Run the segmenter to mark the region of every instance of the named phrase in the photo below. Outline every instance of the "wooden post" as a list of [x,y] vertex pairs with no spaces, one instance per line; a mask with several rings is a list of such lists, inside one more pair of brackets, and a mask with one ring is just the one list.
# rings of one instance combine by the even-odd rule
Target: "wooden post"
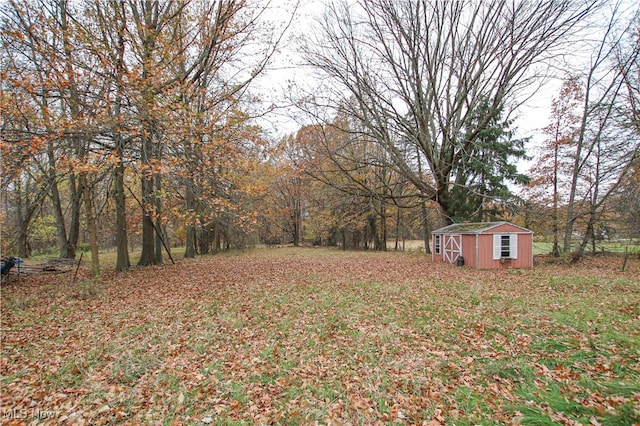
[[75,283],[77,276],[80,265],[84,252],[81,252],[80,258],[79,258],[74,275],[72,282],[72,284],[76,284]]
[[624,272],[626,267],[627,262],[629,254],[628,251],[628,247],[625,247],[625,253],[624,260],[622,268],[622,272]]

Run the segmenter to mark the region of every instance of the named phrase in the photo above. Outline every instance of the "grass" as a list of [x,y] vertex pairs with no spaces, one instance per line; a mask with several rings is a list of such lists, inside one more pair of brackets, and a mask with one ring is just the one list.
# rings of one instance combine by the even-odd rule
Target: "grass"
[[[604,252],[606,254],[623,254],[627,253],[632,256],[636,256],[640,255],[640,247],[636,241],[627,240],[629,241],[599,241],[596,245],[596,251],[600,254]],[[553,244],[552,242],[544,241],[534,241],[534,255],[548,255],[552,252]],[[591,243],[585,249],[585,253],[591,253],[592,249]],[[572,246],[574,250],[580,243],[580,241],[573,241]],[[560,249],[562,249],[562,242],[560,242]]]
[[2,358],[0,364],[3,413],[34,408],[54,412],[59,424],[75,417],[91,418],[93,424],[308,424],[313,423],[380,424],[429,423],[465,425],[591,423],[630,425],[640,421],[640,318],[640,262],[634,258],[625,274],[604,258],[590,259],[574,268],[552,263],[521,271],[479,271],[433,263],[426,257],[413,254],[352,252],[285,248],[226,254],[114,274],[105,273],[101,281],[82,279],[72,286],[64,276],[35,277],[2,289]]

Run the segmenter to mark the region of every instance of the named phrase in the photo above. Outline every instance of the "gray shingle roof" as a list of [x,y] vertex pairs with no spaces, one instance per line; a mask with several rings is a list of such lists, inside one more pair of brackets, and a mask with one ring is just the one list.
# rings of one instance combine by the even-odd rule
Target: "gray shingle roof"
[[500,225],[506,224],[517,227],[526,232],[531,232],[525,228],[503,221],[498,222],[491,222],[469,223],[458,223],[446,226],[442,228],[433,231],[432,234],[478,234]]

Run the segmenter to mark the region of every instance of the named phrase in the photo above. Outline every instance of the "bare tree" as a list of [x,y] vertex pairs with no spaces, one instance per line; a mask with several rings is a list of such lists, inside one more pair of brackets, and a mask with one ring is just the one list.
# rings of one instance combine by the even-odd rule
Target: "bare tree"
[[557,96],[553,98],[550,108],[550,122],[542,129],[546,137],[539,151],[536,162],[529,172],[532,179],[527,189],[529,200],[536,200],[536,204],[545,203],[550,207],[550,224],[553,237],[552,255],[559,258],[561,250],[560,245],[561,225],[567,221],[560,217],[561,206],[566,207],[560,195],[568,192],[568,183],[571,173],[571,162],[569,153],[575,145],[578,138],[581,116],[581,107],[584,101],[584,95],[579,78],[570,76],[563,81]]
[[[319,70],[331,86],[315,92],[313,102],[342,112],[360,121],[367,134],[386,151],[393,166],[412,183],[421,195],[437,202],[445,215],[450,217],[452,184],[455,180],[455,165],[473,151],[479,135],[504,105],[506,117],[539,82],[547,60],[557,54],[564,41],[598,5],[596,1],[578,2],[569,0],[535,1],[493,1],[362,0],[354,2],[332,3],[327,10],[317,32],[307,39],[303,47],[307,63]],[[415,146],[427,169],[420,171],[399,146],[399,140]],[[465,129],[484,98],[489,101],[481,116],[474,119],[475,129]],[[353,98],[356,102],[341,102],[345,97]]]
[[304,128],[298,133],[297,142],[299,144],[306,174],[322,183],[338,190],[348,197],[360,198],[370,211],[368,222],[369,234],[373,239],[373,247],[377,250],[386,250],[387,222],[392,207],[399,209],[414,207],[418,201],[414,194],[407,194],[405,190],[407,181],[404,177],[395,172],[391,166],[386,152],[360,129],[360,123],[348,116],[339,116],[331,123],[324,126],[311,126]]
[[94,19],[93,31],[87,31],[92,37],[87,37],[90,51],[99,59],[102,66],[101,73],[104,77],[102,92],[104,97],[111,100],[106,104],[102,113],[103,133],[111,139],[115,156],[113,167],[113,194],[116,218],[115,230],[116,252],[116,271],[123,271],[129,269],[131,265],[128,248],[127,219],[125,185],[126,160],[129,155],[127,149],[131,144],[131,129],[128,130],[126,98],[127,90],[125,81],[128,70],[128,65],[125,59],[127,18],[126,3],[116,0],[95,0],[86,4],[86,10]]
[[[637,129],[633,124],[633,103],[629,104],[624,95],[629,95],[628,77],[630,73],[637,72],[640,55],[640,44],[635,33],[640,13],[638,8],[626,21],[618,4],[611,13],[605,33],[596,45],[584,78],[584,101],[580,126],[574,150],[571,154],[572,164],[564,239],[564,252],[570,251],[575,222],[579,219],[585,219],[582,241],[572,258],[572,262],[579,260],[588,241],[596,242],[596,225],[604,213],[606,203],[615,192],[620,184],[629,178],[640,156],[640,145],[637,140]],[[631,33],[631,44],[626,40]],[[631,105],[631,113],[626,113]]]
[[[632,238],[640,238],[640,158],[636,158],[636,163],[631,165],[631,169],[628,175],[621,183],[617,190],[615,204],[615,210],[620,216],[627,229],[622,234]],[[640,137],[640,61],[635,61],[627,70],[623,69],[624,93],[621,97],[621,110],[625,126]],[[622,49],[616,56],[621,64],[625,62],[626,53],[631,53],[640,49],[640,18],[637,18],[634,29],[628,32],[627,47]]]

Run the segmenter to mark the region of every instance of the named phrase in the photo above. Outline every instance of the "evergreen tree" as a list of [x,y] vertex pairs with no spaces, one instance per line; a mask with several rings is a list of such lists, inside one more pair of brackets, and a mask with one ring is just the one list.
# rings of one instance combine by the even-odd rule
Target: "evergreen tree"
[[[527,176],[518,172],[515,161],[528,158],[524,149],[524,144],[527,139],[515,139],[511,127],[513,120],[504,119],[502,106],[483,124],[482,119],[488,115],[492,102],[486,96],[477,107],[466,124],[464,137],[460,142],[461,146],[470,145],[469,152],[459,157],[453,168],[454,184],[451,190],[451,218],[454,222],[461,221],[475,221],[494,220],[499,217],[501,208],[505,201],[514,197],[507,183],[526,184],[530,180]],[[477,134],[470,144],[468,139],[471,134]]]

